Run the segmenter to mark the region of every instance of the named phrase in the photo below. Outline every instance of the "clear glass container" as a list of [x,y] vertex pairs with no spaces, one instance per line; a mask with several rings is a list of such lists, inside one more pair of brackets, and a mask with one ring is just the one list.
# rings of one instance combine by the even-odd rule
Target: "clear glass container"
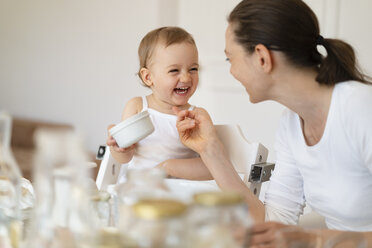
[[118,199],[117,195],[116,186],[115,184],[110,184],[112,185],[108,185],[106,189],[107,193],[110,195],[109,204],[109,226],[113,227],[117,227],[118,225],[119,212],[118,207]]
[[128,170],[127,175],[127,180],[123,183],[116,186],[117,198],[119,217],[118,226],[120,230],[127,230],[132,222],[132,215],[131,206],[139,201],[139,200],[147,198],[173,198],[171,193],[165,184],[164,181],[166,175],[164,171],[155,167],[150,169],[138,170]]
[[35,135],[36,139],[37,151],[35,164],[34,179],[37,200],[32,219],[30,224],[31,228],[26,247],[51,248],[61,247],[66,248],[93,247],[97,230],[97,220],[92,212],[90,197],[90,190],[87,181],[89,178],[88,173],[87,158],[80,137],[70,130],[41,129]]
[[16,248],[20,245],[22,230],[22,224],[20,211],[21,189],[21,173],[17,163],[13,156],[10,146],[12,121],[11,116],[2,112],[0,114],[0,247],[5,248]]
[[165,248],[180,248],[187,247],[186,240],[185,223],[185,218],[187,210],[187,205],[179,201],[170,199],[143,199],[134,204],[131,208],[134,214],[135,220],[129,229],[126,230],[125,235],[126,244],[129,246],[134,244],[138,247],[143,248],[156,248],[160,247]]
[[98,191],[96,194],[91,196],[91,200],[93,211],[95,215],[97,220],[99,220],[99,226],[102,227],[106,227],[110,226],[111,216],[110,201],[111,197],[109,193],[104,191]]
[[195,194],[193,198],[193,203],[188,218],[188,224],[189,228],[188,237],[191,247],[196,248],[229,247],[229,248],[244,247],[249,242],[247,234],[247,230],[252,224],[252,220],[248,212],[248,209],[243,197],[237,193],[216,191],[217,192],[208,192]]

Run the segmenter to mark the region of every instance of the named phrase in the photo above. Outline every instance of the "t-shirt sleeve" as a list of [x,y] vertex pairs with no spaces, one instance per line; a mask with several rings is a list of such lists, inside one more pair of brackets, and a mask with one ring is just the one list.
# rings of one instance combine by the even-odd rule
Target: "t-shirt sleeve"
[[354,152],[358,155],[362,162],[368,169],[372,173],[372,85],[369,85],[358,83],[354,89],[349,93],[347,98],[343,102],[343,112],[343,116],[344,128],[346,128],[346,132],[348,133],[349,139],[352,145],[355,150]]
[[278,221],[287,224],[297,224],[299,217],[303,212],[303,209],[305,204],[303,188],[303,179],[296,165],[296,163],[291,153],[289,143],[292,136],[288,134],[288,128],[290,120],[289,116],[290,114],[289,110],[286,110],[282,115],[276,138],[275,150],[277,158],[275,168],[271,177],[269,185],[265,195],[265,199],[266,221]]

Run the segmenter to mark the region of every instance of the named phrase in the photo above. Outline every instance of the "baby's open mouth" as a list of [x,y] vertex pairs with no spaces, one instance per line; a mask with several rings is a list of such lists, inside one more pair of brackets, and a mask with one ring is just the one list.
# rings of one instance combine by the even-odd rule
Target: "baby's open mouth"
[[176,88],[174,89],[175,93],[180,94],[186,94],[188,91],[190,87],[179,87],[181,88]]

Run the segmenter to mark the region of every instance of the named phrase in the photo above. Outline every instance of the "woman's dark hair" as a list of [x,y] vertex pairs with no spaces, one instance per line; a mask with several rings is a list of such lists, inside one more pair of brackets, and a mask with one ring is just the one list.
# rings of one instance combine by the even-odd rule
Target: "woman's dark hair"
[[[236,41],[243,46],[248,53],[252,53],[257,44],[262,44],[271,50],[278,50],[284,53],[288,60],[294,65],[302,67],[313,67],[318,71],[318,75],[316,79],[320,84],[331,85],[348,80],[353,80],[368,83],[365,75],[360,72],[356,65],[356,58],[353,48],[345,42],[337,39],[324,39],[320,34],[318,21],[312,10],[301,0],[243,0],[233,9],[228,18],[228,22],[233,24],[235,37]],[[327,56],[323,57],[317,50],[317,45],[323,45],[327,52]]]

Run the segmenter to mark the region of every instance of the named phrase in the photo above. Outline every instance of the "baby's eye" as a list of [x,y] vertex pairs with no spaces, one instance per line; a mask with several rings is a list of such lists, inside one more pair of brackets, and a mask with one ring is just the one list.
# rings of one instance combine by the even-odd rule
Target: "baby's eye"
[[198,68],[196,67],[192,68],[191,67],[190,71],[198,71]]
[[174,73],[180,71],[177,69],[172,69],[168,72],[170,73]]

